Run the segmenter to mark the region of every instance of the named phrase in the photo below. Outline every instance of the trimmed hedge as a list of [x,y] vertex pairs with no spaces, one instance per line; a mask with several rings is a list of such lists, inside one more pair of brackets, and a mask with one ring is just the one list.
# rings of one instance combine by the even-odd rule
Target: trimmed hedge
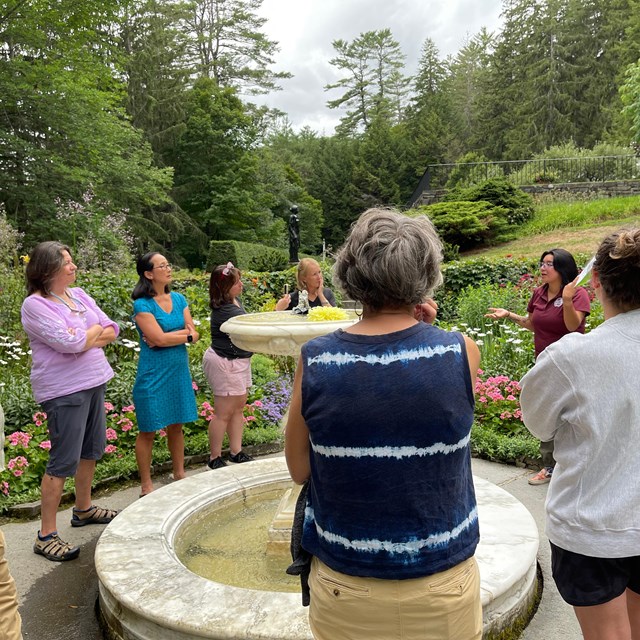
[[224,264],[230,261],[237,267],[242,270],[271,271],[277,271],[285,269],[289,266],[287,254],[283,251],[272,247],[251,243],[229,240],[223,241],[211,241],[206,263],[206,268],[210,273],[217,265]]

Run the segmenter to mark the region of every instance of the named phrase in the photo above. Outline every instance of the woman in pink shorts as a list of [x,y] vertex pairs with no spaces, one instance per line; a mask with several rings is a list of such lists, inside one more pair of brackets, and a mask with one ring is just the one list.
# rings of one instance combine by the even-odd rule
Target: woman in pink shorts
[[212,271],[209,288],[211,315],[211,346],[205,353],[203,360],[203,368],[213,392],[215,414],[209,425],[210,458],[206,465],[213,470],[227,465],[222,456],[222,444],[225,432],[228,434],[230,447],[229,461],[236,463],[248,462],[253,459],[241,449],[244,421],[243,410],[246,403],[248,389],[252,384],[250,359],[253,354],[235,346],[226,333],[220,331],[220,326],[228,319],[246,313],[238,297],[243,289],[239,270],[230,263],[219,265]]

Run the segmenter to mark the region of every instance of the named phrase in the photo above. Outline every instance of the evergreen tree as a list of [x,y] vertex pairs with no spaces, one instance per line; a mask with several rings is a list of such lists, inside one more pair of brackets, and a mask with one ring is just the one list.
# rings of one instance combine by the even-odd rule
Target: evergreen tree
[[343,117],[337,131],[340,135],[351,135],[367,129],[376,116],[382,116],[396,123],[401,116],[408,92],[408,79],[403,76],[404,58],[399,45],[393,38],[389,28],[378,31],[371,31],[360,34],[353,42],[337,40],[332,43],[337,54],[329,63],[347,74],[335,83],[326,86],[324,90],[347,89],[339,98],[330,101],[326,104],[332,109],[345,107],[349,109]]
[[123,61],[127,83],[126,108],[135,127],[142,130],[152,146],[156,161],[161,167],[167,163],[166,150],[173,147],[184,129],[184,100],[187,89],[187,83],[192,72],[186,62],[187,36],[177,25],[187,16],[187,5],[183,3],[161,2],[157,0],[135,0],[127,4],[123,17],[120,39],[124,55]]
[[440,58],[438,50],[432,39],[426,39],[423,45],[414,86],[414,95],[407,110],[406,123],[406,132],[408,136],[407,153],[407,165],[402,183],[412,185],[413,190],[428,164],[448,162],[456,146],[453,133],[453,108],[448,63]]
[[489,59],[493,42],[492,35],[483,28],[480,32],[468,40],[451,62],[450,97],[454,112],[453,124],[455,136],[461,143],[461,153],[470,148],[480,126],[480,107],[482,99],[481,93],[485,78],[488,72]]
[[274,57],[278,50],[278,44],[267,37],[262,30],[267,19],[258,15],[263,0],[194,0],[191,15],[186,22],[189,31],[196,36],[190,48],[193,61],[197,68],[197,75],[213,79],[219,87],[234,87],[243,93],[254,94],[261,94],[280,89],[277,81],[292,77],[288,72],[273,71]]
[[[52,3],[38,1],[16,4],[13,11],[3,13],[1,34],[4,57],[0,66],[0,84],[3,88],[3,108],[0,114],[0,201],[5,203],[7,213],[16,227],[26,232],[25,246],[54,235],[63,222],[56,218],[56,201],[79,201],[92,188],[97,198],[119,210],[126,210],[130,225],[141,216],[163,216],[169,199],[171,171],[158,169],[153,165],[151,151],[140,132],[132,127],[121,107],[124,95],[114,34],[118,23],[120,7],[117,2],[105,3],[89,0],[79,3],[68,0]],[[149,236],[140,228],[142,242]]]

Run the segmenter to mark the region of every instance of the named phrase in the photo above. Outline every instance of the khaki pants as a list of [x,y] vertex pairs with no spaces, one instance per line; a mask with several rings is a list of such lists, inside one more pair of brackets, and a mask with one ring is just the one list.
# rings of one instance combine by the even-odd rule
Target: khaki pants
[[9,572],[8,564],[5,557],[5,542],[4,535],[0,529],[0,637],[3,640],[22,640],[21,627],[21,618],[18,612],[18,606],[17,593],[15,583]]
[[482,610],[480,596],[480,576],[475,558],[471,558],[446,571],[422,578],[405,580],[384,580],[351,576],[334,571],[316,558],[312,562],[310,579],[311,599],[309,620],[315,640],[480,640],[482,636]]

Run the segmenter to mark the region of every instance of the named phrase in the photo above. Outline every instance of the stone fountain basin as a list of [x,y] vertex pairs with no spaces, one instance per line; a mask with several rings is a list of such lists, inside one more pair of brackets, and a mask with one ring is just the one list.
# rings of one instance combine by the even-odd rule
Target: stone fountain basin
[[302,345],[312,338],[330,333],[340,328],[346,328],[357,322],[358,318],[354,310],[343,310],[347,315],[347,319],[326,321],[310,321],[306,315],[294,314],[290,311],[253,313],[234,317],[222,324],[220,328],[222,332],[228,333],[233,343],[237,346],[248,351],[274,355],[298,356]]
[[[308,610],[302,606],[300,594],[262,591],[233,587],[206,579],[189,571],[176,556],[175,547],[182,530],[227,504],[290,486],[291,482],[283,456],[204,472],[166,486],[127,507],[104,531],[96,548],[95,563],[98,576],[101,613],[109,629],[110,637],[119,640],[191,640],[195,638],[259,640],[313,640],[308,623]],[[476,554],[480,569],[485,634],[507,628],[528,609],[536,594],[536,559],[538,536],[536,524],[524,506],[504,490],[482,479],[474,478],[479,506],[481,541]]]

